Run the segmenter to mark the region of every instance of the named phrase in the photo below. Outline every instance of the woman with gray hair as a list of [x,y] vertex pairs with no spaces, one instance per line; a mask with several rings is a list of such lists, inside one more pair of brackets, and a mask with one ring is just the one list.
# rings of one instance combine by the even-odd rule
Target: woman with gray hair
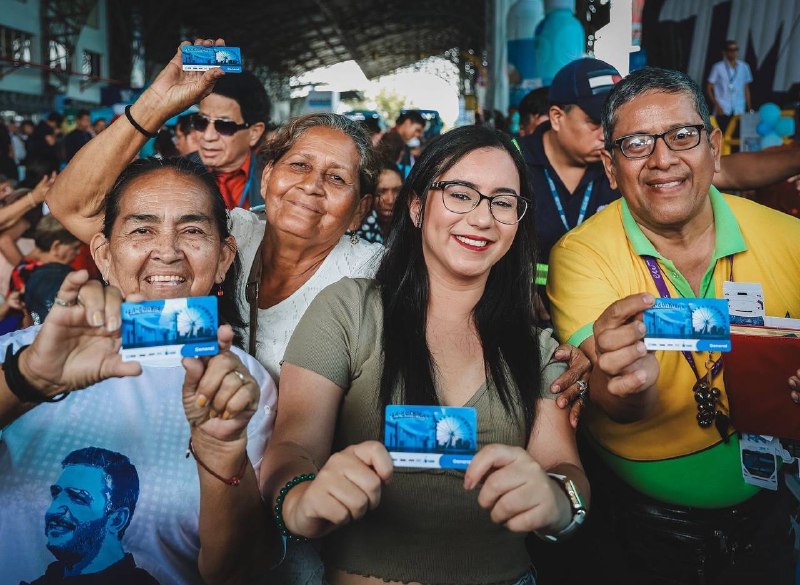
[[[237,298],[242,314],[250,321],[243,334],[249,351],[264,365],[276,382],[279,378],[279,365],[295,325],[318,292],[343,277],[372,277],[382,246],[343,236],[363,195],[371,192],[377,168],[369,138],[357,124],[337,114],[314,114],[296,118],[278,130],[262,151],[266,164],[261,183],[267,218],[237,207],[230,212],[231,232],[235,237],[245,276],[237,288]],[[55,216],[84,242],[99,230],[103,216],[103,203],[117,176],[143,145],[150,131],[160,127],[164,121],[206,96],[222,73],[217,68],[201,73],[182,72],[180,50],[153,83],[129,109],[127,113],[76,155],[57,181],[58,196],[48,201]]]

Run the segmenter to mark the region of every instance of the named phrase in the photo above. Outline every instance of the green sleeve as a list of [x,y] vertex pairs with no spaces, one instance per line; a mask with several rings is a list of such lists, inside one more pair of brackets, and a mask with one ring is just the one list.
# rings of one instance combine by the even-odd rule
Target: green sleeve
[[559,344],[553,337],[553,331],[550,329],[539,330],[538,336],[539,340],[542,369],[540,381],[540,397],[554,400],[559,396],[550,391],[550,385],[568,368],[564,362],[558,362],[554,360],[554,353]]
[[357,281],[345,278],[325,288],[317,295],[300,320],[291,337],[283,361],[317,373],[344,389],[350,386],[353,359],[358,353],[358,333],[361,319],[360,300],[363,292]]

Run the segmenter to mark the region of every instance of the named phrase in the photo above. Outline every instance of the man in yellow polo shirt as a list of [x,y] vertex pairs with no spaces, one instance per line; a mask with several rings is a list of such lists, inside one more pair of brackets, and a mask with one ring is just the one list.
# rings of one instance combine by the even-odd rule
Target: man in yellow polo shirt
[[700,427],[693,386],[710,369],[715,387],[721,388],[720,410],[728,409],[718,354],[645,351],[642,312],[651,306],[655,296],[721,298],[723,281],[756,282],[762,284],[767,315],[800,317],[800,221],[741,198],[722,195],[710,184],[719,167],[721,132],[711,129],[707,106],[698,86],[681,72],[650,68],[633,73],[614,87],[604,108],[605,168],[612,186],[619,189],[623,197],[561,239],[551,252],[548,288],[555,325],[562,339],[582,348],[593,362],[590,406],[584,420],[592,443],[609,473],[593,483],[593,510],[601,499],[608,506],[613,523],[603,536],[616,536],[623,554],[615,575],[596,575],[598,582],[675,583],[793,583],[791,542],[788,536],[790,500],[783,492],[764,491],[743,482],[737,435],[723,423]]

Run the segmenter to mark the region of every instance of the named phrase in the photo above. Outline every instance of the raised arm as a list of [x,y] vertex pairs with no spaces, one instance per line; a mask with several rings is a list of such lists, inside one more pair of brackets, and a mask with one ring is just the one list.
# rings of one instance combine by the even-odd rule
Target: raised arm
[[593,365],[590,381],[591,399],[602,408],[613,419],[620,422],[634,422],[646,417],[655,405],[657,398],[656,382],[659,374],[659,367],[653,353],[646,350],[644,344],[645,328],[641,318],[642,312],[653,305],[654,299],[650,294],[635,294],[612,303],[594,323],[593,334],[581,344],[581,349],[586,353]]
[[757,152],[740,152],[720,157],[720,171],[714,175],[713,183],[720,191],[733,190],[745,190],[762,188],[785,180],[800,173],[800,148],[786,148],[769,150]]
[[289,533],[310,538],[319,538],[341,525],[361,517],[379,504],[382,482],[388,481],[392,473],[392,462],[384,446],[376,441],[369,441],[351,446],[338,453],[330,454],[339,406],[344,394],[343,389],[317,373],[285,362],[281,371],[281,384],[276,425],[261,467],[261,489],[265,501],[274,504],[281,488],[294,478],[302,474],[317,474],[315,480],[302,482],[291,489],[284,498],[282,516]]
[[[56,218],[72,233],[85,243],[101,229],[105,197],[122,171],[134,158],[148,138],[136,129],[125,116],[120,116],[114,123],[80,149],[57,179],[47,196],[46,203]],[[224,74],[219,67],[202,72],[183,72],[180,47],[173,58],[130,108],[130,114],[138,125],[151,132],[157,132],[166,120],[196,103],[210,93],[216,80]],[[198,39],[194,44],[213,45],[214,41]],[[216,45],[225,44],[219,38]]]
[[262,502],[255,473],[247,454],[248,424],[256,411],[262,392],[276,392],[265,371],[259,381],[230,349],[234,331],[227,325],[219,328],[220,353],[209,359],[183,359],[186,375],[183,388],[184,407],[191,430],[191,450],[197,463],[200,486],[199,532],[200,548],[198,568],[206,585],[255,582],[265,574],[280,547],[277,531],[268,516],[269,510]]

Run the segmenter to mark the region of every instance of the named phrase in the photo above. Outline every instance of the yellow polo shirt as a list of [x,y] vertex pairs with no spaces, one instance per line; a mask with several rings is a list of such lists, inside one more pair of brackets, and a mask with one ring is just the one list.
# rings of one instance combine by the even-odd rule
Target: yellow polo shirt
[[[736,504],[749,498],[759,489],[744,483],[741,474],[738,440],[735,433],[727,444],[722,442],[715,427],[701,428],[696,421],[697,408],[692,390],[696,377],[679,351],[655,352],[661,370],[657,383],[659,398],[653,414],[644,420],[627,424],[614,423],[600,408],[589,406],[584,420],[603,457],[622,479],[644,494],[660,500],[683,505],[714,508]],[[642,256],[649,255],[657,258],[672,297],[695,297],[691,287],[672,262],[660,255],[635,222],[624,199],[620,199],[564,236],[551,251],[548,289],[555,326],[560,337],[577,346],[592,335],[593,322],[611,303],[632,294],[646,292],[660,296]],[[716,247],[700,288],[702,298],[722,298],[722,283],[732,278],[738,282],[760,282],[764,291],[766,315],[800,317],[800,220],[739,197],[722,195],[712,186],[709,192],[716,230]],[[693,354],[699,371],[704,374],[708,353]],[[722,391],[721,403],[728,407],[721,374],[714,382]]]

